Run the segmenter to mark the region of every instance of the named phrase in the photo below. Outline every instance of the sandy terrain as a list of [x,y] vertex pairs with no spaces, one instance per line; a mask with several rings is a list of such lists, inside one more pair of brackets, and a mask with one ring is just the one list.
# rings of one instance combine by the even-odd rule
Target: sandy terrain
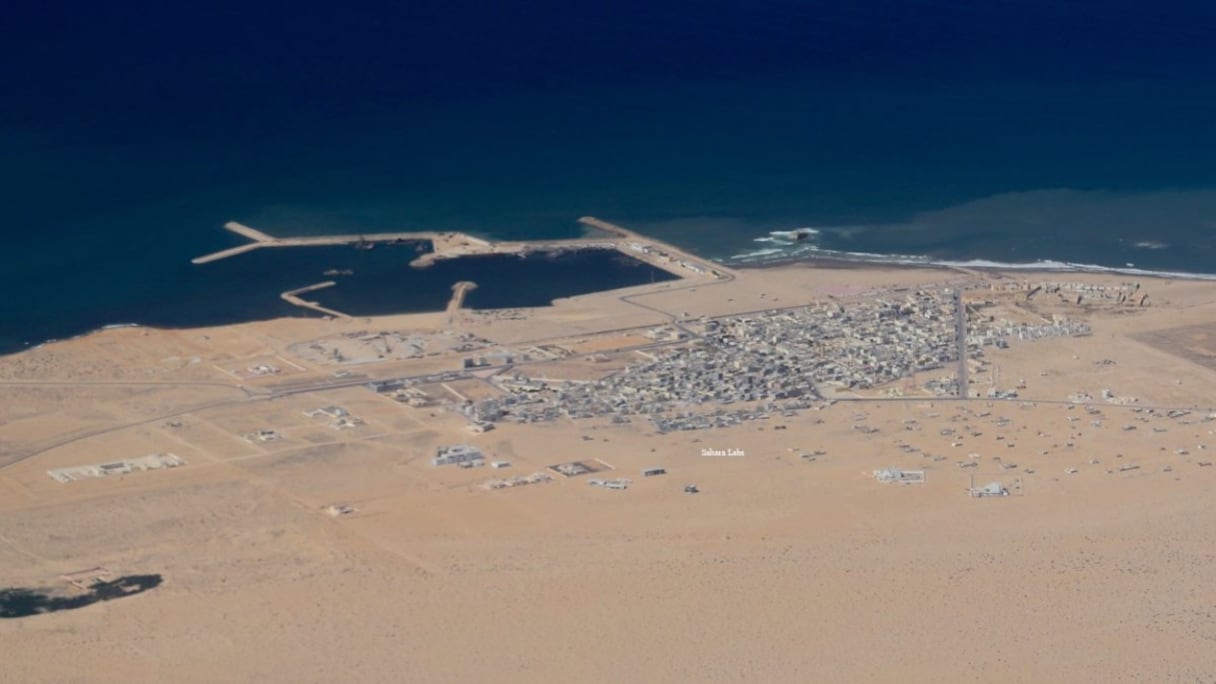
[[[1008,300],[1009,315],[1082,317],[1094,334],[1013,343],[972,368],[972,393],[1019,384],[1016,400],[958,399],[923,395],[912,378],[797,414],[720,429],[659,434],[641,417],[617,426],[604,419],[500,427],[480,435],[442,405],[412,407],[364,387],[371,380],[456,370],[467,354],[438,346],[434,355],[342,364],[292,346],[369,330],[428,335],[446,326],[446,314],[341,320],[294,319],[203,330],[114,329],[0,359],[0,585],[79,594],[62,575],[100,566],[112,577],[157,574],[164,582],[148,591],[75,609],[0,621],[0,680],[18,682],[550,682],[994,682],[1191,682],[1216,680],[1216,497],[1214,381],[1216,283],[1142,280],[1152,306],[1072,305],[1062,299]],[[574,355],[520,366],[535,374],[584,379],[620,365],[649,329],[679,318],[746,312],[974,278],[958,271],[786,268],[749,271],[716,284],[671,283],[571,298],[549,309],[456,314],[453,326],[505,349],[553,342]],[[157,454],[176,453],[187,465],[59,483],[46,471]],[[438,467],[429,463],[439,445],[473,443],[509,469]],[[614,492],[553,473],[549,465],[595,459],[612,467],[592,477],[630,478],[630,489]],[[871,471],[887,467],[926,471],[924,485],[879,484]],[[487,479],[550,472],[553,481],[492,491],[480,487]],[[478,378],[453,381],[454,393],[479,398],[497,392]],[[1001,481],[1011,496],[973,499],[967,489]],[[1010,279],[1114,282],[1115,278],[1029,274]],[[322,410],[337,406],[359,421],[347,427]],[[703,450],[742,451],[739,456],[704,456]],[[667,475],[641,477],[652,465],[666,467]]]

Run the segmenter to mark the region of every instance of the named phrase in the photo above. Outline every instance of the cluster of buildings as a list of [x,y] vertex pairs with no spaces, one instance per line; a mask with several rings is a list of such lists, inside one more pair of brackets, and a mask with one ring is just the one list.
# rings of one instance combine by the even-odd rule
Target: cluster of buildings
[[1125,282],[1113,285],[1066,281],[1043,281],[1035,282],[1016,281],[991,284],[992,291],[1023,294],[1026,300],[1031,300],[1040,295],[1053,295],[1064,301],[1076,304],[1092,301],[1125,305],[1148,306],[1148,294],[1142,291],[1139,282]]
[[537,484],[546,483],[552,481],[552,476],[543,472],[538,472],[525,476],[521,475],[506,479],[492,479],[482,483],[482,487],[486,489],[495,490]]
[[597,459],[593,461],[577,461],[558,464],[549,466],[549,468],[562,475],[569,478],[597,472],[610,468],[605,464]]
[[451,445],[438,447],[436,455],[432,460],[432,466],[456,465],[465,468],[482,466],[485,462],[485,455],[478,447],[470,445]]
[[244,435],[244,439],[250,442],[269,442],[278,441],[282,436],[276,431],[272,429],[261,429]]
[[262,377],[274,375],[278,375],[281,371],[278,367],[267,363],[260,363],[249,367],[245,370],[247,375],[253,377]]
[[47,475],[61,483],[66,483],[78,480],[130,474],[136,472],[180,467],[186,464],[185,460],[171,452],[92,465],[78,466],[49,470]]
[[953,299],[934,291],[907,292],[902,298],[880,298],[853,302],[847,306],[834,302],[768,312],[759,315],[730,317],[707,321],[704,338],[732,357],[728,370],[739,370],[741,360],[749,373],[761,368],[771,373],[793,372],[800,380],[845,389],[867,389],[913,373],[941,367],[958,359],[954,334],[955,304]]
[[377,393],[399,402],[415,407],[421,407],[433,405],[438,401],[424,390],[423,386],[455,381],[467,378],[466,374],[460,371],[444,371],[438,373],[415,377],[390,379],[371,382],[367,386]]
[[348,410],[340,406],[329,406],[304,412],[304,415],[315,418],[327,418],[331,419],[330,426],[336,429],[347,429],[357,427],[364,424],[364,419],[351,415]]
[[[766,419],[774,415],[793,416],[795,411],[813,406],[819,395],[811,388],[804,390],[796,389],[786,396],[799,395],[781,402],[771,401],[730,409],[723,407],[737,401],[712,391],[699,396],[694,388],[681,387],[673,377],[669,391],[645,386],[643,376],[630,368],[601,382],[581,382],[539,381],[519,375],[511,375],[496,383],[506,394],[462,405],[458,409],[477,428],[484,431],[497,422],[540,423],[566,418],[577,419],[609,416],[614,423],[630,423],[631,416],[646,415],[662,432],[727,426],[749,420]],[[711,402],[719,404],[713,410],[677,412],[678,407],[707,404]],[[746,396],[745,402],[768,396],[757,391]]]
[[976,498],[1004,497],[1010,495],[1009,491],[1000,481],[995,481],[983,486],[972,487],[968,490],[971,497]]
[[[1008,347],[1008,340],[1032,340],[1046,337],[1089,335],[1088,325],[1059,315],[1035,325],[968,313],[959,292],[949,289],[902,289],[847,302],[831,301],[755,313],[702,319],[676,327],[661,326],[652,331],[651,339],[688,344],[648,349],[643,363],[628,366],[596,381],[555,380],[526,375],[517,369],[490,378],[502,394],[476,401],[466,401],[456,406],[475,431],[486,431],[499,422],[536,423],[562,419],[607,418],[623,424],[635,416],[646,416],[660,432],[724,427],[779,414],[788,417],[821,403],[832,391],[867,390],[924,372],[934,375],[925,386],[932,394],[955,395],[959,392],[960,346],[966,358],[982,364],[984,346]],[[569,356],[568,350],[554,347],[501,352],[489,351],[463,359],[464,369],[422,378],[374,383],[377,390],[409,405],[422,406],[432,402],[418,386],[463,378],[470,369]],[[1124,290],[1077,284],[1086,292],[1115,297]],[[1053,289],[1073,285],[1055,282]]]
[[[648,415],[662,431],[719,427],[809,408],[820,398],[823,385],[852,390],[870,388],[918,371],[939,368],[956,360],[954,300],[934,292],[916,291],[898,300],[880,299],[844,306],[828,303],[748,315],[703,320],[688,347],[653,352],[650,362],[631,366],[596,382],[543,382],[517,373],[496,378],[496,383],[506,394],[461,407],[467,418],[476,422],[542,422],[565,418],[611,417],[622,422],[632,415]],[[710,403],[722,408],[737,403],[748,406],[711,412],[691,410]]]
[[1087,323],[1055,315],[1050,323],[1037,324],[1017,323],[1006,321],[991,322],[979,317],[969,321],[967,343],[972,355],[979,355],[983,346],[994,346],[1000,348],[1008,348],[1008,339],[1028,341],[1051,337],[1072,336],[1087,336],[1093,333]]
[[705,412],[697,412],[685,411],[661,414],[652,414],[649,419],[659,433],[727,427],[748,421],[767,420],[776,415],[792,418],[798,410],[811,407],[813,403],[811,399],[805,397],[797,400],[782,402],[765,402],[752,407],[733,409],[719,408]]
[[922,388],[934,396],[942,397],[949,396],[960,396],[960,387],[959,380],[956,374],[951,373],[930,378],[922,384]]
[[401,360],[427,357],[449,352],[471,352],[486,348],[491,342],[470,333],[449,330],[407,332],[389,331],[354,331],[289,346],[292,353],[315,362],[329,362],[343,364],[355,364],[386,360]]
[[462,368],[469,369],[509,365],[517,363],[521,363],[561,359],[570,355],[570,351],[555,345],[539,345],[517,350],[512,350],[499,348],[477,355],[462,358]]
[[588,485],[607,489],[620,490],[627,489],[632,482],[626,478],[616,478],[614,479],[592,479],[588,480]]
[[873,471],[873,475],[876,481],[883,483],[916,484],[923,484],[925,481],[925,471],[921,470],[904,470],[897,468],[886,468]]

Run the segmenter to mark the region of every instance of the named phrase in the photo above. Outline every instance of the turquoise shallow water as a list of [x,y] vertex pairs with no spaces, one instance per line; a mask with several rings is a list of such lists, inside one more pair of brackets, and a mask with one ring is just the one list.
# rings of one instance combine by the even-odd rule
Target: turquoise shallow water
[[[272,263],[250,255],[219,266],[193,267],[189,258],[238,242],[220,227],[232,218],[279,235],[452,228],[505,239],[579,235],[577,217],[591,213],[711,256],[745,262],[818,256],[1053,264],[1216,274],[1216,198],[1216,62],[1199,28],[1214,18],[1207,8],[1149,15],[1135,5],[1027,2],[1013,12],[1004,4],[776,3],[766,8],[717,0],[691,13],[677,3],[624,4],[611,11],[524,2],[511,14],[476,12],[457,3],[420,3],[370,14],[304,2],[290,19],[259,10],[82,8],[69,20],[31,15],[20,33],[2,36],[9,63],[29,65],[9,77],[10,106],[0,112],[0,201],[5,242],[0,268],[0,352],[117,323],[195,324],[289,314],[264,290],[294,279],[299,256]],[[792,243],[782,233],[798,227],[814,227],[813,239]]]

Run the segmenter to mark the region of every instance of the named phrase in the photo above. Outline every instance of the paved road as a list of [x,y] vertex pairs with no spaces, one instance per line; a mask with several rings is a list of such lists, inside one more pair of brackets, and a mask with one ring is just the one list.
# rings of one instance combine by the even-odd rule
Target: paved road
[[110,426],[63,438],[43,445],[28,453],[22,454],[1,464],[0,470],[6,469],[16,464],[62,446],[101,435],[137,426],[151,424],[166,420],[191,414],[198,411],[225,406],[259,400],[257,398],[247,396],[237,399],[209,402],[181,410],[160,414],[153,417],[122,424]]
[[968,359],[968,354],[966,342],[966,314],[962,297],[961,289],[955,288],[953,295],[955,310],[955,339],[958,358],[958,369],[957,376],[959,387],[959,396],[965,398],[969,396]]
[[128,381],[116,380],[112,381],[62,380],[0,380],[0,387],[56,387],[63,386],[72,387],[95,386],[142,387],[171,386],[201,386],[227,388],[242,392],[248,396],[254,396],[257,392],[243,385],[236,385],[228,382],[212,381],[178,381],[174,380],[154,381]]
[[734,280],[735,276],[729,273],[723,273],[722,277],[712,282],[696,282],[678,287],[669,287],[664,289],[626,295],[618,297],[620,301],[661,315],[668,318],[673,326],[692,339],[702,339],[701,335],[690,330],[683,325],[679,316],[674,313],[646,304],[635,301],[635,298],[685,290],[689,290],[726,284]]

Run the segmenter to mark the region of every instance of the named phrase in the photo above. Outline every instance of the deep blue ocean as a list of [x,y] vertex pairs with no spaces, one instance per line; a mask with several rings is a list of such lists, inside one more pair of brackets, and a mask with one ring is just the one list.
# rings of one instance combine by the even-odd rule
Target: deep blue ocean
[[[750,264],[787,256],[1074,264],[1168,272],[1216,273],[1216,3],[954,0],[619,2],[423,0],[380,5],[303,1],[291,3],[56,3],[12,9],[0,27],[0,195],[4,241],[0,253],[0,353],[116,323],[191,325],[287,314],[276,293],[317,281],[318,256],[242,257],[208,266],[191,266],[190,258],[238,242],[220,226],[235,219],[277,235],[453,228],[503,239],[578,235],[577,217],[592,214],[666,239],[708,256]],[[468,299],[472,306],[511,305],[485,299],[494,282]],[[400,310],[430,306],[403,288]],[[812,240],[793,243],[783,231],[813,227]]]

